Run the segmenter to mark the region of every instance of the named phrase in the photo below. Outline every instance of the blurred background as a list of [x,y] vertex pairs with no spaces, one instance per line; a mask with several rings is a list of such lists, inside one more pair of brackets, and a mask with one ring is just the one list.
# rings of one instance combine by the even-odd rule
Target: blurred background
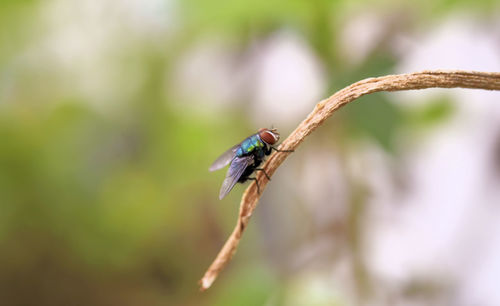
[[262,127],[277,127],[284,139],[313,108],[317,102],[349,84],[368,77],[433,69],[469,69],[500,72],[500,4],[493,0],[394,1],[260,0],[207,1],[197,0],[45,0],[3,0],[0,9],[0,304],[10,305],[500,305],[500,92],[455,89],[371,94],[343,108],[316,131],[281,166],[266,189],[234,259],[208,292],[199,293],[197,283],[234,227],[244,186],[239,185],[221,202],[217,196],[226,170],[210,173],[207,168],[218,155]]

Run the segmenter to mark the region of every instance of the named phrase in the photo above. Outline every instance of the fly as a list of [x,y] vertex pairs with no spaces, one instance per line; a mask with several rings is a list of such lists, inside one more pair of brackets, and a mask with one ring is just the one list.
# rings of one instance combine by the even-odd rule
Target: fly
[[224,198],[232,189],[237,182],[242,183],[248,180],[254,180],[257,184],[258,192],[260,192],[259,184],[255,177],[249,177],[256,171],[262,171],[268,180],[271,180],[263,168],[259,168],[265,157],[271,154],[272,150],[280,152],[293,152],[293,150],[282,150],[276,149],[273,145],[277,143],[280,136],[276,129],[261,128],[258,132],[248,137],[238,144],[229,149],[225,152],[210,166],[209,171],[214,171],[222,168],[229,164],[229,168],[220,190],[219,199]]

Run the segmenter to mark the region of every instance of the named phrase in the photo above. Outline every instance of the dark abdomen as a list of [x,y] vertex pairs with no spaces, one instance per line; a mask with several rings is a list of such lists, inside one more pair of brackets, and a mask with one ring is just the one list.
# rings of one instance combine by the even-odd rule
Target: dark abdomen
[[247,166],[243,173],[240,177],[238,181],[238,182],[243,183],[247,181],[250,175],[252,175],[253,172],[254,174],[255,169],[259,167],[262,162],[262,159],[256,159],[258,158],[254,159],[254,164]]

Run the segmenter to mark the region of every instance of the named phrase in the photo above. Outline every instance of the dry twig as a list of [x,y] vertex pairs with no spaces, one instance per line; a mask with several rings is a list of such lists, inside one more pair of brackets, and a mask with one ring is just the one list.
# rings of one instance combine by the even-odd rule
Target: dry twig
[[[409,74],[391,75],[374,78],[369,78],[355,83],[337,92],[330,97],[318,103],[310,114],[299,125],[281,145],[280,150],[293,150],[313,131],[318,127],[340,107],[364,95],[376,92],[387,91],[398,91],[431,88],[468,88],[494,90],[500,90],[500,73],[493,73],[469,71],[424,71]],[[200,281],[202,291],[210,287],[220,272],[231,259],[235,252],[242,235],[257,204],[260,197],[254,181],[246,190],[241,199],[239,215],[236,226],[217,256]],[[262,168],[271,176],[290,153],[273,153]],[[265,188],[268,182],[262,173],[258,173],[257,178],[259,182],[261,193]]]

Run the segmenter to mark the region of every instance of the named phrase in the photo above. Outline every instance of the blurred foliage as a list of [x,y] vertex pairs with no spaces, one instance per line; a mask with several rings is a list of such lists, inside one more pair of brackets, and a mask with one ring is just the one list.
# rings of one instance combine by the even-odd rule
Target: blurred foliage
[[[46,24],[41,20],[49,2],[4,0],[0,2],[0,207],[0,301],[5,305],[143,305],[261,305],[275,296],[278,304],[283,287],[263,259],[251,235],[244,237],[248,246],[231,266],[212,290],[202,295],[197,293],[197,282],[230,231],[237,210],[238,194],[230,194],[225,204],[217,200],[218,187],[225,173],[207,174],[207,165],[235,139],[240,139],[254,130],[244,110],[228,111],[217,117],[193,113],[182,108],[164,86],[176,76],[173,70],[178,57],[202,37],[226,36],[243,50],[255,39],[264,39],[277,28],[291,28],[304,36],[324,65],[328,86],[325,96],[342,87],[363,78],[392,72],[397,59],[381,45],[362,63],[355,67],[348,65],[337,50],[336,39],[345,15],[360,7],[375,5],[375,1],[280,0],[228,1],[185,0],[177,2],[180,23],[174,35],[161,34],[152,38],[129,36],[113,37],[119,47],[106,61],[113,71],[94,70],[95,78],[102,77],[108,97],[83,93],[76,77],[50,61],[46,63],[34,54],[48,52],[43,48],[51,42]],[[441,100],[409,113],[390,102],[383,93],[365,97],[345,108],[336,118],[346,126],[347,138],[351,135],[373,139],[390,152],[394,150],[393,141],[397,131],[410,125],[426,126],[443,120],[453,111],[449,102]],[[437,7],[442,13],[461,6],[488,10],[495,1],[446,1],[410,4],[419,15]],[[139,88],[123,100],[130,84]],[[126,79],[137,74],[145,75],[144,80]],[[384,7],[390,7],[394,1],[382,1]],[[109,102],[108,106],[99,105],[103,100]],[[86,65],[71,61],[71,65]]]
[[426,104],[418,108],[414,109],[410,112],[408,112],[406,120],[410,125],[416,128],[427,128],[432,127],[436,124],[440,123],[444,121],[452,115],[454,108],[453,103],[446,98],[434,101],[430,101]]
[[360,98],[357,102],[346,106],[346,123],[353,135],[372,138],[389,151],[394,149],[393,142],[396,136],[396,133],[401,126],[402,118],[401,111],[393,104],[383,97],[386,95],[378,94],[375,94]]

